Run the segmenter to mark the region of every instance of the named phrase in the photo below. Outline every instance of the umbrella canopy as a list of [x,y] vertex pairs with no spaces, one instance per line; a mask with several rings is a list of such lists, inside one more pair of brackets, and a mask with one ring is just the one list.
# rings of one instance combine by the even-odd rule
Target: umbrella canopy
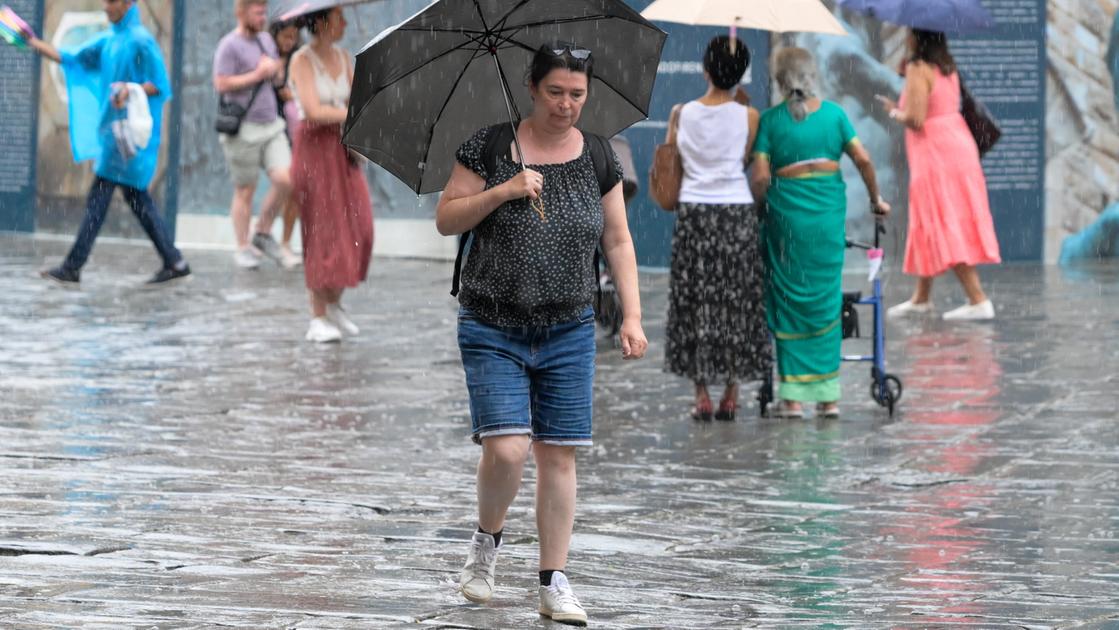
[[455,150],[479,128],[515,118],[532,107],[525,83],[533,56],[540,46],[562,42],[592,51],[594,64],[593,81],[578,126],[586,131],[610,137],[630,125],[646,118],[665,34],[619,0],[439,0],[415,16],[375,38],[358,54],[353,88],[343,142],[389,171],[420,194],[442,190],[452,170]]
[[749,28],[774,32],[815,32],[839,35],[847,35],[846,31],[832,13],[818,0],[656,0],[641,13],[646,19],[691,25],[724,26],[739,28]]
[[271,21],[287,21],[301,16],[336,7],[342,7],[372,2],[376,0],[280,0],[271,4],[269,13]]
[[838,7],[898,25],[951,34],[968,34],[980,32],[993,28],[994,20],[979,0],[838,0]]

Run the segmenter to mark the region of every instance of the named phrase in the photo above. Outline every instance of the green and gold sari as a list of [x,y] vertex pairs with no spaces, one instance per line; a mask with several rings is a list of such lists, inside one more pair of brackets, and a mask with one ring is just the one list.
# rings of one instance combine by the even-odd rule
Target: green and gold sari
[[[842,275],[845,247],[846,187],[840,172],[815,172],[799,178],[773,177],[767,197],[767,211],[762,233],[766,265],[766,303],[768,324],[775,338],[781,399],[803,402],[832,402],[840,399]],[[850,121],[840,107],[825,100],[819,109],[798,122],[793,118],[784,102],[762,114],[755,146],[756,157],[769,160],[773,173],[787,166],[821,160],[839,161],[849,144],[858,141]]]

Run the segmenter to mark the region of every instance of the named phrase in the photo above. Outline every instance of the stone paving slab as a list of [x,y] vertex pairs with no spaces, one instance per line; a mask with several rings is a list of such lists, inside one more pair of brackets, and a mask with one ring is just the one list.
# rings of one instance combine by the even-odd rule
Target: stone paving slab
[[[273,268],[236,273],[226,252],[190,252],[195,281],[166,291],[141,289],[156,261],[148,247],[100,242],[79,291],[64,291],[36,279],[37,268],[65,252],[61,243],[0,234],[0,582],[0,628],[554,628],[536,615],[532,466],[510,515],[496,598],[488,607],[465,603],[454,587],[473,519],[473,472],[478,450],[466,436],[469,424],[446,263],[377,259],[370,284],[348,294],[347,305],[364,333],[338,346],[316,347],[303,342],[306,304],[301,275]],[[662,372],[666,276],[646,273],[641,281],[652,356],[639,363],[623,363],[608,339],[600,339],[595,445],[580,455],[580,501],[569,573],[597,628],[1119,628],[1119,266],[1095,266],[1073,271],[1010,265],[984,272],[1001,317],[992,324],[948,324],[931,320],[890,325],[889,359],[907,389],[895,418],[870,402],[866,367],[844,368],[844,419],[837,421],[759,419],[751,406],[733,423],[696,424],[686,417],[692,388]],[[890,300],[903,299],[908,282],[895,274],[886,283]],[[942,309],[960,294],[946,281],[939,296]]]

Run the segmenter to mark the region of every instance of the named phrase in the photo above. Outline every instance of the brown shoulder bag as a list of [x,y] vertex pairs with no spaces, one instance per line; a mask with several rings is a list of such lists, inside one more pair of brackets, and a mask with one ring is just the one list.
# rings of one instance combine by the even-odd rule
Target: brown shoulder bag
[[684,171],[681,157],[676,142],[676,136],[680,105],[673,107],[670,117],[668,137],[665,143],[657,145],[649,175],[650,194],[654,201],[663,209],[669,211],[674,211],[678,204]]

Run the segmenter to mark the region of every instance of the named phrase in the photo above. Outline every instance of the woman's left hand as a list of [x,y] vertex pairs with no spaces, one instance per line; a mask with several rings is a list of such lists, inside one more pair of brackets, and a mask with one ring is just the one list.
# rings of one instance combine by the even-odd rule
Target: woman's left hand
[[879,101],[883,108],[888,112],[898,109],[898,105],[896,101],[885,96],[881,95],[875,95],[875,99]]
[[624,320],[620,329],[619,334],[622,350],[623,359],[628,360],[635,360],[643,357],[648,347],[648,342],[644,333],[640,320]]

